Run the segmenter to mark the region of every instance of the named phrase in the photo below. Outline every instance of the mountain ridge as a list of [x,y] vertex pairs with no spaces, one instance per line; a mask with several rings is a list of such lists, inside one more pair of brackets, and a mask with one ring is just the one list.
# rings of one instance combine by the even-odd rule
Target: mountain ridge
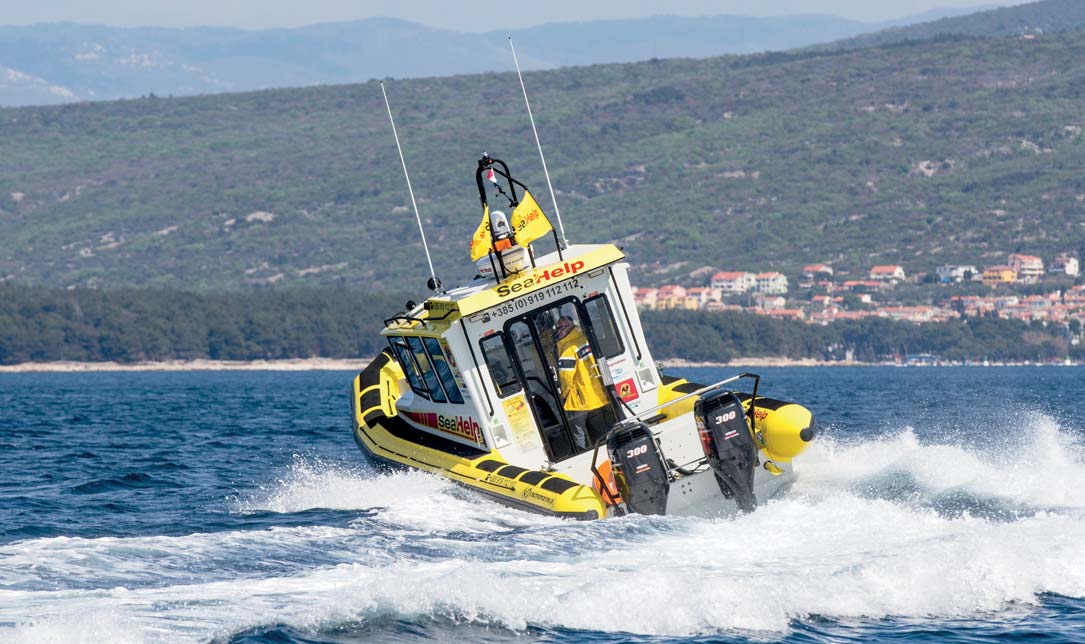
[[430,77],[506,70],[507,35],[526,45],[546,43],[546,51],[537,46],[522,61],[525,69],[550,69],[563,66],[627,62],[668,57],[697,57],[787,49],[842,38],[910,19],[875,24],[816,14],[776,17],[726,15],[699,17],[656,16],[639,19],[550,23],[533,27],[471,34],[436,28],[396,18],[378,17],[360,20],[261,30],[214,27],[167,28],[157,27],[122,28],[66,22],[21,26],[0,26],[0,105],[27,105],[137,97],[145,95],[184,95],[356,82],[385,77]]
[[1085,4],[1077,0],[1038,0],[1033,2],[1005,7],[996,7],[964,16],[945,16],[938,19],[917,24],[893,26],[878,32],[859,35],[815,47],[831,49],[882,46],[913,40],[927,40],[941,36],[991,37],[1034,35],[1075,30],[1085,26]]

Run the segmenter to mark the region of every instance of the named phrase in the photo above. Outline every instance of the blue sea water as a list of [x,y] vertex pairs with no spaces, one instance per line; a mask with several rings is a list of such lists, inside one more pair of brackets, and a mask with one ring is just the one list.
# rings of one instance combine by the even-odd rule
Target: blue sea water
[[[351,373],[195,372],[66,374],[0,374],[0,642],[637,642],[1085,642],[1085,369],[1052,367],[960,368],[760,368],[765,394],[804,402],[816,412],[824,431],[796,466],[800,479],[787,494],[735,519],[631,517],[578,524],[496,506],[429,474],[376,472],[363,461],[350,435],[347,389]],[[732,371],[691,369],[673,372],[706,383]]]

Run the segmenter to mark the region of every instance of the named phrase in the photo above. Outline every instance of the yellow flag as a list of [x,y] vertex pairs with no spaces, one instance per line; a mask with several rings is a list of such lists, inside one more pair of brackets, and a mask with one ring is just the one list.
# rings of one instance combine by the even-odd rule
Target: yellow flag
[[526,248],[530,243],[546,234],[552,230],[552,226],[543,212],[529,192],[525,190],[523,198],[513,211],[510,224],[514,232],[514,237],[517,244]]
[[482,221],[476,230],[470,244],[470,252],[471,260],[475,261],[487,255],[492,249],[492,240],[490,232],[490,219],[488,206],[484,206],[484,213]]

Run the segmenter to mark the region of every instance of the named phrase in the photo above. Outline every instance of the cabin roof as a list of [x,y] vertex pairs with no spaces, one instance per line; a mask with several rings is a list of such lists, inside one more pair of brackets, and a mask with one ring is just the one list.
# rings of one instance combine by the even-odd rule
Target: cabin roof
[[[560,259],[556,251],[536,258],[536,268],[525,270],[498,283],[493,278],[477,279],[467,285],[451,289],[447,293],[430,297],[420,307],[411,313],[411,317],[427,320],[439,320],[437,325],[442,329],[456,320],[503,304],[524,295],[554,286],[574,276],[583,276],[589,272],[621,260],[625,257],[623,252],[612,244],[595,244],[591,245],[572,245],[563,252],[564,259]],[[420,327],[417,321],[399,324],[394,323],[386,328],[384,332],[398,335],[408,330],[428,336],[439,329]]]

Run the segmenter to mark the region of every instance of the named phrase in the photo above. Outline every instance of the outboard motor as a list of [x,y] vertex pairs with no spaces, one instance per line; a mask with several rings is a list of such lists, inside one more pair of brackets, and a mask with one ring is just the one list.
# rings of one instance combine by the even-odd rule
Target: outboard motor
[[735,500],[740,510],[750,512],[756,507],[757,501],[753,491],[753,474],[758,461],[757,448],[749,428],[744,408],[738,397],[730,390],[718,389],[707,393],[695,402],[694,413],[703,448],[724,496]]
[[611,433],[607,442],[607,448],[616,485],[620,494],[630,511],[642,514],[665,515],[669,485],[669,477],[659,446],[646,424],[635,420],[621,423]]

